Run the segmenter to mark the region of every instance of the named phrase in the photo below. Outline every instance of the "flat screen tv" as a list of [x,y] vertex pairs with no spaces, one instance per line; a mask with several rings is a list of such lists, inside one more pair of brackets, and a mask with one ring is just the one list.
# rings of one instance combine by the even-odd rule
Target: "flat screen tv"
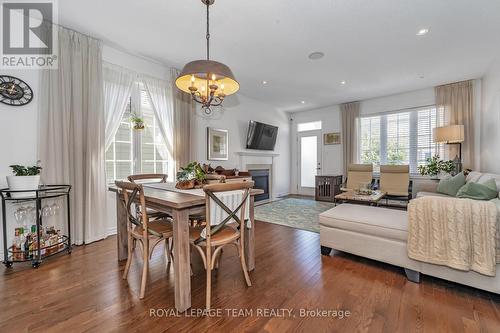
[[248,131],[247,138],[247,142],[246,149],[267,150],[274,150],[278,132],[278,127],[254,121],[250,121]]

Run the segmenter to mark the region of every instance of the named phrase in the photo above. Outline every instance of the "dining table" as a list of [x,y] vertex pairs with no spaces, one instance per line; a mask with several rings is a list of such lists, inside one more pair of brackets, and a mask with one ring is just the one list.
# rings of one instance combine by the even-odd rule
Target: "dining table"
[[[205,214],[205,195],[202,189],[182,190],[175,189],[175,183],[168,182],[166,183],[153,183],[143,184],[145,199],[147,208],[169,214],[173,220],[173,255],[175,308],[179,312],[183,312],[191,307],[191,282],[189,230],[189,215]],[[128,259],[127,216],[126,208],[123,202],[123,198],[116,186],[112,185],[108,189],[116,194],[117,234],[118,260],[122,261]],[[249,215],[250,223],[245,225],[246,229],[244,236],[246,261],[248,270],[251,271],[255,269],[255,234],[254,211],[254,197],[265,192],[260,189],[252,189],[250,193],[250,210]]]

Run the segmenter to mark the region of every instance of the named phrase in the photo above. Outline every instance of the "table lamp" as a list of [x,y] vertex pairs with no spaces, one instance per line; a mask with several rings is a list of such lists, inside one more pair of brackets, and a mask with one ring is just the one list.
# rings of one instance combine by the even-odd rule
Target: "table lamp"
[[458,172],[462,171],[461,155],[462,149],[462,142],[464,142],[464,125],[447,125],[449,126],[437,127],[433,129],[433,137],[435,143],[458,144],[459,146],[459,155],[455,157],[454,161],[457,167]]

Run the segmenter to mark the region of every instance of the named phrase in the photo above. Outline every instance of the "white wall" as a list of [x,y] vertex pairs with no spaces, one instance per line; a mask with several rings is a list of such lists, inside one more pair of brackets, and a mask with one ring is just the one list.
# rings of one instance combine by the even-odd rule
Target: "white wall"
[[481,125],[480,137],[481,141],[481,167],[482,171],[500,174],[500,59],[497,59],[483,78],[482,83],[482,102]]
[[[38,71],[34,70],[2,70],[2,75],[10,75],[18,78],[24,81],[32,88],[34,95],[33,100],[28,104],[24,106],[10,106],[0,103],[0,145],[1,149],[0,154],[0,188],[6,188],[6,176],[13,174],[8,166],[13,164],[32,165],[36,164],[37,158],[36,146],[37,134],[38,99],[39,75]],[[7,208],[7,214],[10,221],[8,232],[9,235],[14,233],[13,210]],[[0,229],[0,254],[3,261],[3,231]]]
[[[203,118],[198,116],[192,116],[192,145],[191,149],[192,159],[204,163],[210,162],[213,167],[220,165],[226,168],[239,168],[239,156],[235,153],[243,151],[247,151],[246,146],[246,138],[249,120],[253,120],[265,123],[279,127],[275,151],[279,156],[274,159],[276,173],[273,175],[274,181],[273,193],[275,197],[288,194],[290,190],[290,144],[289,121],[286,113],[279,111],[268,105],[240,94],[228,98],[224,103],[224,114],[218,119]],[[207,127],[225,129],[229,131],[229,161],[207,161],[207,133]]]

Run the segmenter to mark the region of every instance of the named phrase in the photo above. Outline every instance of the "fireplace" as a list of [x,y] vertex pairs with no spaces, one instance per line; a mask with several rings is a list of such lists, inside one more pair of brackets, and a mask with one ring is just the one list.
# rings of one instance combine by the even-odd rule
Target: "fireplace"
[[254,188],[259,189],[263,189],[264,193],[255,196],[255,201],[268,200],[270,199],[270,171],[267,169],[259,169],[255,170],[248,170],[255,184],[254,183]]

